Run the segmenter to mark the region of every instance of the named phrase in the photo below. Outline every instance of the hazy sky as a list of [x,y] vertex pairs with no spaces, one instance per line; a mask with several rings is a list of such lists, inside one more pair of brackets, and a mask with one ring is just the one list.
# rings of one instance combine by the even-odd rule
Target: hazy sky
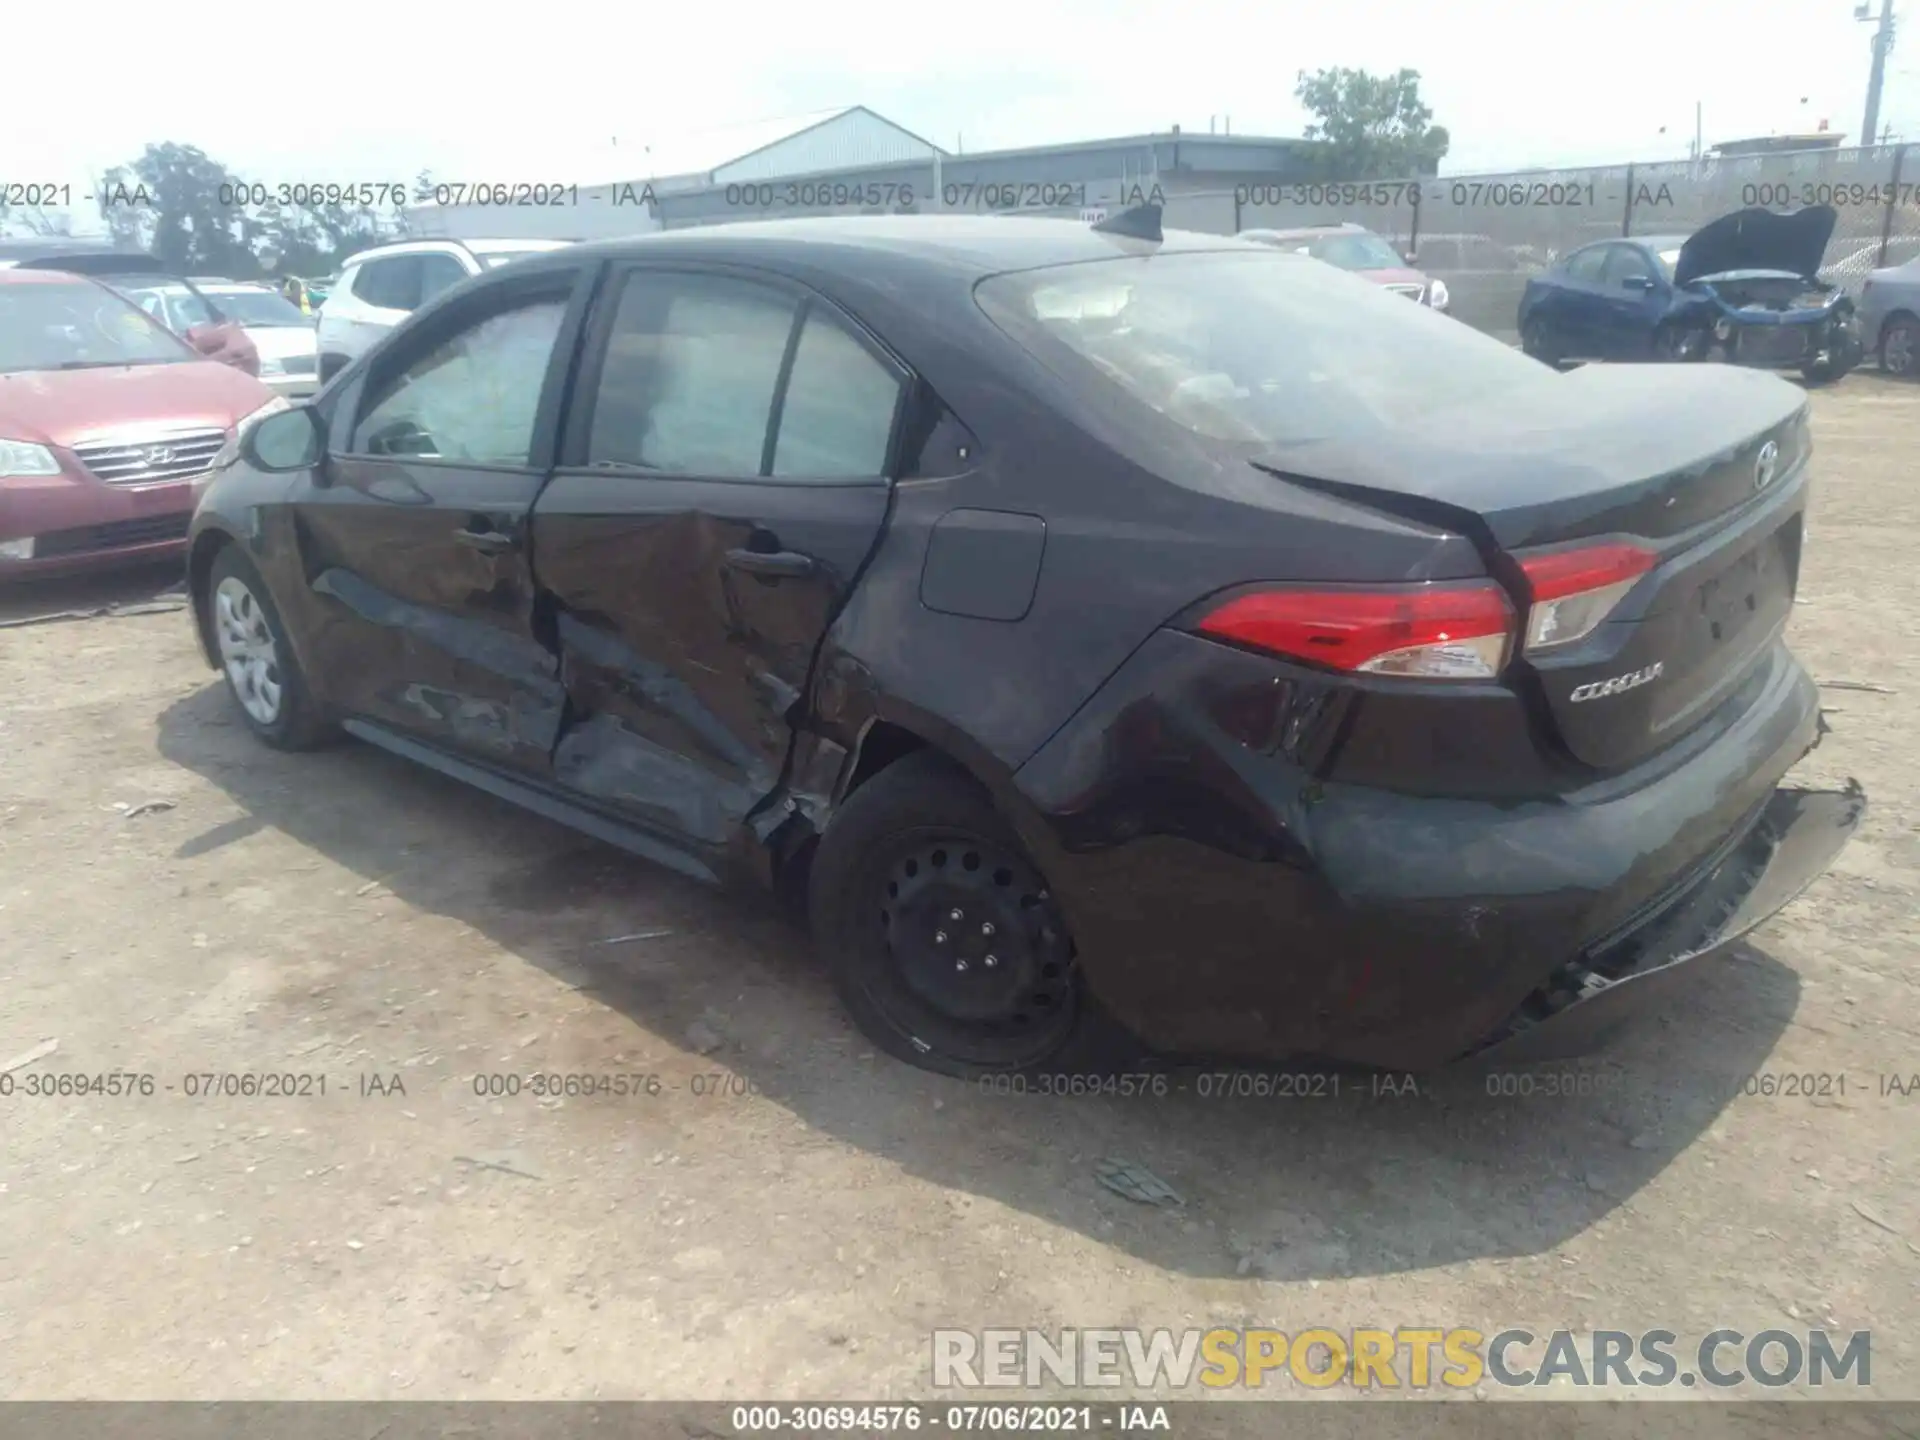
[[[1623,0],[1600,7],[1385,0],[1347,7],[1274,0],[1255,5],[1212,0],[978,0],[938,7],[866,0],[635,5],[406,5],[394,0],[335,0],[321,8],[200,0],[175,45],[142,52],[130,39],[156,37],[150,13],[116,39],[113,7],[28,4],[8,20],[7,134],[0,181],[85,181],[161,139],[197,145],[249,180],[410,181],[424,166],[442,179],[595,181],[633,175],[636,149],[710,126],[863,103],[939,144],[973,151],[1183,128],[1204,132],[1211,116],[1230,116],[1234,132],[1297,135],[1305,121],[1291,97],[1296,70],[1334,65],[1422,71],[1424,97],[1455,138],[1445,171],[1683,157],[1702,101],[1706,141],[1829,124],[1852,135],[1860,128],[1871,27],[1853,19],[1852,0]],[[1920,32],[1893,51],[1881,120],[1920,142]]]

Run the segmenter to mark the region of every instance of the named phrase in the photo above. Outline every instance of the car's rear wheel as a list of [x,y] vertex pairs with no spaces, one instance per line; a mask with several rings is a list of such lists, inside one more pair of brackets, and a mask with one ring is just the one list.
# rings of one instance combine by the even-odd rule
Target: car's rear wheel
[[1880,348],[1881,367],[1887,373],[1909,380],[1920,378],[1920,321],[1910,317],[1901,317],[1888,322],[1883,331]]
[[863,1030],[891,1054],[924,1068],[963,1077],[1063,1065],[1084,1035],[1086,1011],[1070,936],[1047,883],[979,785],[943,757],[926,752],[904,758],[867,782],[840,808],[820,843],[809,879],[814,936],[847,1007]]
[[268,591],[257,570],[236,547],[229,545],[215,560],[209,575],[208,610],[215,646],[227,687],[249,729],[264,743],[285,750],[309,749],[330,737],[331,727],[312,699]]

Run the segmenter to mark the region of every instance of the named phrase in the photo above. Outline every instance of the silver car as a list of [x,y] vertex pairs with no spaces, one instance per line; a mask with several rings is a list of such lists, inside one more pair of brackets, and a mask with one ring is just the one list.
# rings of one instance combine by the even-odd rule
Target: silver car
[[1883,371],[1908,379],[1920,378],[1920,256],[1899,264],[1871,271],[1862,287],[1858,307],[1864,344],[1869,354],[1877,355]]

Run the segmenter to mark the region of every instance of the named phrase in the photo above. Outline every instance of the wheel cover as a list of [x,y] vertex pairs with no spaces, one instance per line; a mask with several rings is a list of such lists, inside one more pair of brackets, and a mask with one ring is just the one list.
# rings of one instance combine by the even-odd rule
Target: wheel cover
[[884,881],[879,918],[907,1007],[925,1014],[898,1018],[916,1034],[932,1020],[950,1044],[1029,1036],[1038,1041],[1073,1023],[1074,980],[1071,945],[1052,896],[1030,864],[999,846],[962,832],[916,836],[901,848]]
[[1917,332],[1915,327],[1904,323],[1893,326],[1887,334],[1883,350],[1883,365],[1890,373],[1909,377],[1915,373],[1915,344]]
[[234,695],[248,715],[259,724],[272,725],[280,715],[283,693],[274,639],[260,603],[248,585],[236,575],[221,580],[214,594],[215,632],[223,668]]

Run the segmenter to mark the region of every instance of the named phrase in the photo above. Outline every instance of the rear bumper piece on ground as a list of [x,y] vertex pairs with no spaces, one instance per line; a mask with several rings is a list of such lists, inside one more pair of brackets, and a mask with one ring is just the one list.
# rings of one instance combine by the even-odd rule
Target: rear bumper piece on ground
[[1704,877],[1654,916],[1616,940],[1598,946],[1530,998],[1498,1038],[1468,1058],[1474,1064],[1525,1065],[1570,1058],[1603,1047],[1636,1017],[1668,999],[1679,976],[1695,963],[1723,955],[1804,891],[1832,862],[1865,815],[1866,797],[1856,782],[1843,792],[1778,788],[1738,843]]

